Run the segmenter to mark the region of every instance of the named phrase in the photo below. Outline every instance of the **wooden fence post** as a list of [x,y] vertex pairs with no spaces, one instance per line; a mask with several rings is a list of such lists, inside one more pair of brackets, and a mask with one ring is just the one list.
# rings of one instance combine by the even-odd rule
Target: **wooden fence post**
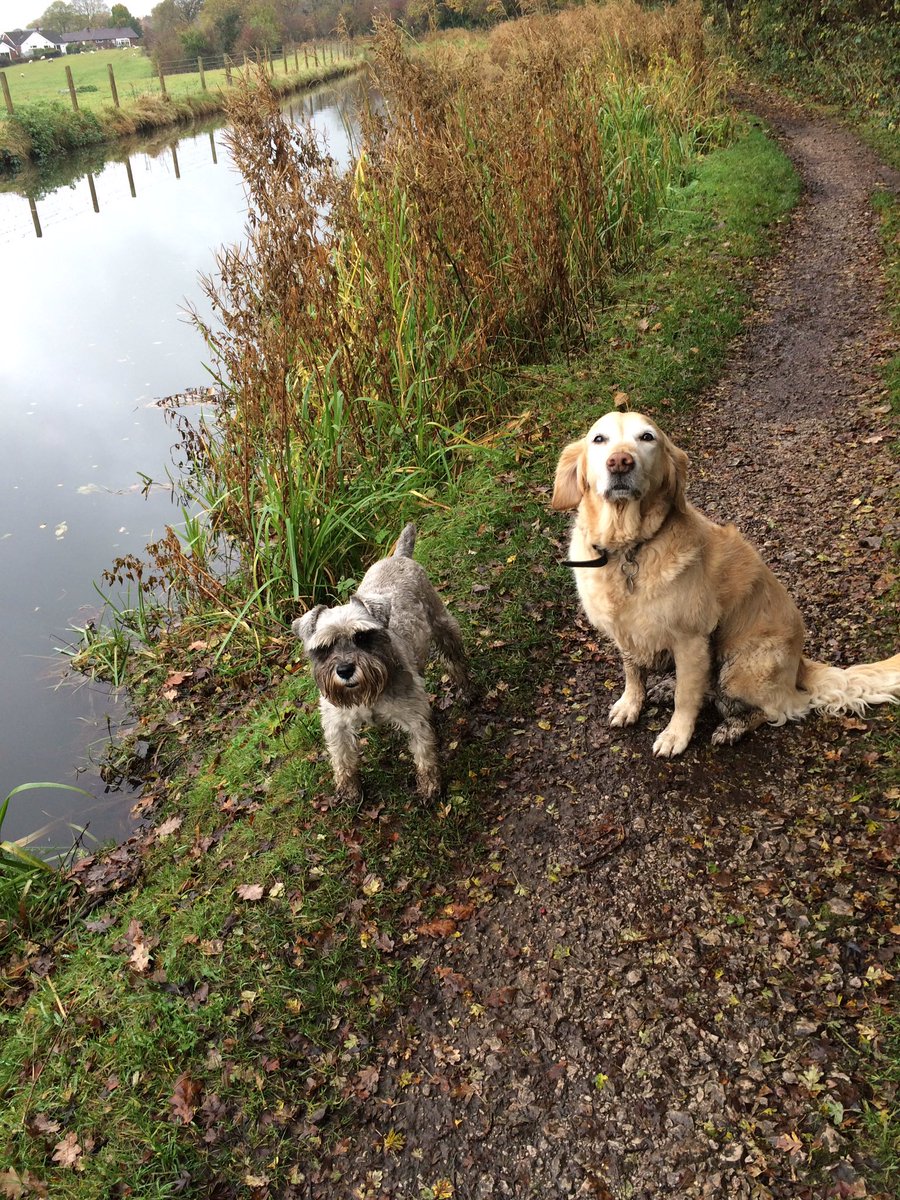
[[125,162],[126,170],[130,191],[132,198],[136,198],[136,191],[132,168],[130,161],[130,157],[126,157]]
[[284,74],[287,75],[289,70],[288,65],[287,50],[283,43],[282,50],[282,55],[284,71]]
[[334,48],[334,44],[332,41],[330,44],[330,60],[333,65],[335,58]]
[[297,48],[295,43],[293,47],[294,64],[295,70],[295,74],[299,74],[299,64],[298,53]]
[[14,115],[14,109],[5,70],[0,73],[0,85],[2,85],[2,89],[7,111],[9,115]]
[[73,78],[71,68],[66,64],[65,69],[71,102],[75,112],[79,111],[79,107]]
[[226,84],[230,86],[232,83],[232,65],[231,60],[226,53],[223,58],[225,73]]
[[158,76],[161,88],[161,93],[164,98],[168,98],[163,68],[160,62],[158,69]]
[[29,197],[29,205],[37,238],[42,238],[43,235],[37,208],[36,203],[33,197]]
[[199,56],[197,61],[198,63],[198,68],[202,90],[207,91],[207,86],[205,78],[204,68],[202,56]]
[[110,88],[112,97],[115,107],[119,108],[120,105],[112,63],[108,63],[108,71]]
[[95,213],[99,213],[100,211],[99,203],[94,180],[93,175],[89,172],[87,176],[92,202],[92,206]]

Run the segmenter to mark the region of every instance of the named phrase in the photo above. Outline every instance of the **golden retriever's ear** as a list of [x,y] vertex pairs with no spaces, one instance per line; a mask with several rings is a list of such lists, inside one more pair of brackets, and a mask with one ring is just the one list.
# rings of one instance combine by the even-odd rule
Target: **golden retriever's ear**
[[551,503],[552,509],[560,511],[573,509],[578,506],[586,488],[584,465],[584,439],[569,444],[563,449],[557,466]]
[[666,438],[667,464],[667,471],[665,487],[667,493],[671,498],[674,507],[678,512],[685,513],[687,506],[685,492],[687,472],[689,462],[688,455]]

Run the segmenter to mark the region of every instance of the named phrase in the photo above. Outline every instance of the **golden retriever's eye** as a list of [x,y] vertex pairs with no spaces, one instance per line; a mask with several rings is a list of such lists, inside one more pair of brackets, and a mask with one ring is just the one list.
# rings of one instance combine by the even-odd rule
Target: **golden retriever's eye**
[[646,442],[656,441],[655,436],[650,430],[646,430],[639,435],[639,440]]
[[601,433],[599,433],[594,436],[593,441],[596,444],[602,444],[608,441],[607,436]]

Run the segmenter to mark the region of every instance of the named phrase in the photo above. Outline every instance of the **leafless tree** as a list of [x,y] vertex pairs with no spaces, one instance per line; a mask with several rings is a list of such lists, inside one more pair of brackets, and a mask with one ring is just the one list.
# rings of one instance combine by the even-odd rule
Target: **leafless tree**
[[109,11],[106,0],[72,0],[71,6],[83,20],[86,28],[94,28],[101,27],[109,21]]

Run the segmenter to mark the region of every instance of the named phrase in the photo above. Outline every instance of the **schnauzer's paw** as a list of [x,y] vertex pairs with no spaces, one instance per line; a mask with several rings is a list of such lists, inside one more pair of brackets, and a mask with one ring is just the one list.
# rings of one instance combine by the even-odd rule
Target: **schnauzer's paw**
[[358,776],[346,776],[336,780],[336,795],[340,801],[351,804],[360,804],[363,799],[362,779]]
[[711,736],[711,744],[717,746],[732,745],[739,741],[752,727],[745,718],[730,718],[723,721],[716,727]]
[[420,770],[417,774],[417,791],[424,800],[433,801],[439,798],[442,788],[440,775],[437,770]]
[[676,683],[675,674],[660,678],[647,687],[647,700],[654,705],[672,703],[674,698]]
[[693,730],[693,723],[688,724],[677,722],[673,719],[655,740],[653,747],[654,754],[660,757],[673,757],[682,753],[686,748],[691,738]]
[[614,727],[628,726],[634,724],[640,715],[643,704],[643,699],[624,695],[611,706],[609,713],[609,724]]

